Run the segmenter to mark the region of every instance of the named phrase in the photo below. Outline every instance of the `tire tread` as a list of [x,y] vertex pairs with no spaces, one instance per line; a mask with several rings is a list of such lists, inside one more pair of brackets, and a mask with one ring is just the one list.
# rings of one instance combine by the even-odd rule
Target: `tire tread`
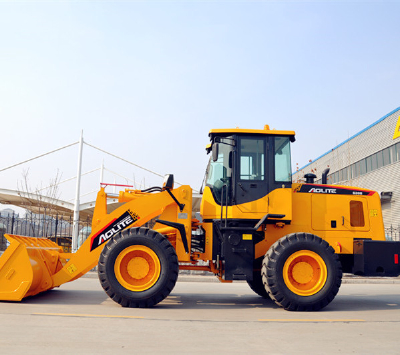
[[[175,250],[168,240],[158,232],[142,227],[138,227],[125,230],[113,236],[103,249],[98,262],[98,275],[101,285],[108,296],[123,307],[140,308],[147,308],[152,307],[166,298],[174,288],[178,275],[179,266]],[[162,281],[158,280],[154,287],[160,282],[164,283],[154,292],[135,292],[124,289],[119,283],[117,287],[115,286],[116,282],[115,277],[110,271],[110,267],[109,263],[114,249],[121,243],[129,243],[129,241],[135,242],[138,237],[146,238],[159,247],[164,255],[167,264],[168,272]],[[125,290],[128,292],[123,292]]]
[[[324,240],[312,234],[306,233],[292,233],[280,239],[271,246],[265,256],[261,272],[264,286],[270,298],[278,305],[289,311],[316,311],[325,307],[334,299],[340,288],[342,276],[342,267],[338,256],[330,245]],[[332,258],[334,278],[328,287],[329,291],[322,297],[313,297],[313,301],[308,301],[309,297],[299,297],[305,301],[295,301],[296,297],[290,297],[279,279],[278,261],[285,251],[295,245],[304,245],[314,245],[319,248],[330,258]]]

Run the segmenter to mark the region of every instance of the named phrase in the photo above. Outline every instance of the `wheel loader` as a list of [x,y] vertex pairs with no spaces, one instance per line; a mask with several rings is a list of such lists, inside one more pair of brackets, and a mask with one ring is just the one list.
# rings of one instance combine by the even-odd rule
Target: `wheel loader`
[[[209,132],[210,141],[205,150],[211,155],[202,189],[200,212],[192,213],[192,189],[186,185],[174,187],[173,175],[166,175],[162,186],[141,190],[126,189],[119,192],[118,198],[121,205],[109,214],[107,210],[107,201],[110,197],[102,186],[98,193],[92,221],[92,232],[76,253],[64,253],[61,247],[45,238],[35,238],[13,235],[5,235],[11,244],[0,258],[0,301],[18,301],[77,279],[97,265],[100,284],[111,299],[125,307],[152,307],[167,297],[173,289],[178,277],[179,270],[206,270],[216,275],[223,282],[246,280],[252,290],[263,297],[269,297],[278,305],[289,311],[317,311],[328,305],[335,297],[340,287],[343,272],[367,276],[398,276],[400,272],[399,262],[400,242],[386,241],[379,193],[370,190],[355,187],[327,185],[327,171],[322,178],[323,184],[314,184],[315,175],[307,174],[303,183],[292,183],[290,146],[295,140],[295,132],[272,130],[266,125],[263,129],[214,129]],[[145,227],[150,220],[156,221],[152,228]]]

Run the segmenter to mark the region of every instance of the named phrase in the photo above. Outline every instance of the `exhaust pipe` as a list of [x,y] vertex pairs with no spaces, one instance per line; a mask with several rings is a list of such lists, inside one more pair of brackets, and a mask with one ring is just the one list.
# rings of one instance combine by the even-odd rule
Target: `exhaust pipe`
[[323,171],[322,176],[322,184],[327,184],[327,176],[330,170],[330,168],[327,168]]

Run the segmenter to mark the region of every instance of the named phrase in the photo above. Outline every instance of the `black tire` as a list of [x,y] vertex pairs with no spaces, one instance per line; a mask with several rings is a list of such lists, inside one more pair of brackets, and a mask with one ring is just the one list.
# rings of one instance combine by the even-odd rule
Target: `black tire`
[[249,286],[255,293],[264,298],[269,298],[268,292],[266,290],[263,283],[261,272],[261,270],[254,270],[253,275],[253,280],[251,281],[247,281],[247,282]]
[[145,228],[132,228],[119,233],[112,238],[105,246],[100,256],[98,266],[98,274],[101,285],[110,298],[124,307],[152,307],[166,298],[174,288],[178,275],[179,267],[175,249],[165,237],[153,230]]
[[321,309],[328,305],[334,298],[338,292],[341,284],[342,274],[342,268],[338,256],[327,242],[314,235],[305,233],[295,233],[284,237],[277,241],[267,252],[263,262],[262,273],[263,282],[269,295],[274,302],[285,309],[291,311],[316,311]]
[[263,283],[261,271],[263,259],[263,257],[254,260],[253,281],[248,281],[247,279],[247,282],[252,291],[253,291],[260,296],[264,298],[269,298],[269,296],[267,292]]

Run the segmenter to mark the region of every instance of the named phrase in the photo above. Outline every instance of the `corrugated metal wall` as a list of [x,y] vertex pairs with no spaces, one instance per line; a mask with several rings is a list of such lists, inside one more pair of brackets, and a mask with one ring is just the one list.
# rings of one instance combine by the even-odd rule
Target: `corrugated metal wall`
[[[317,175],[317,179],[321,179],[322,171],[329,166],[331,175],[332,174],[357,162],[373,154],[397,143],[400,142],[400,137],[393,140],[393,136],[400,114],[400,108],[393,111],[366,129],[335,148],[330,152],[322,156],[294,174],[293,181],[298,181],[303,178],[304,174],[311,172]],[[356,186],[371,189],[380,192],[385,191],[389,191],[393,192],[392,198],[390,202],[383,202],[382,207],[385,226],[388,235],[388,231],[391,227],[393,231],[392,236],[397,240],[400,232],[400,161],[396,161],[360,176],[339,182],[338,185]]]

